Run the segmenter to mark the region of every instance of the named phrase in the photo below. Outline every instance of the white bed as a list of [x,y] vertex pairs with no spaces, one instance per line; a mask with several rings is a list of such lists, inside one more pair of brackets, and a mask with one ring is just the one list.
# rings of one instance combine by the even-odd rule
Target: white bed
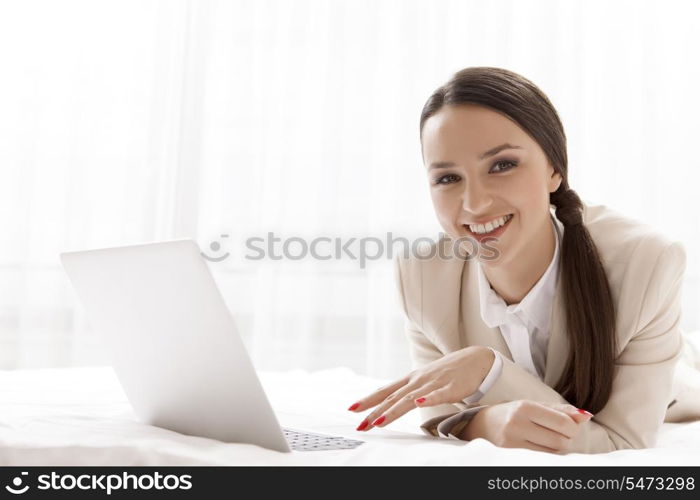
[[261,379],[282,426],[305,428],[331,434],[339,434],[368,441],[354,450],[282,453],[247,444],[233,444],[185,435],[143,424],[137,421],[112,369],[108,367],[84,367],[80,368],[0,371],[0,465],[302,465],[307,464],[330,465],[700,465],[700,422],[663,425],[656,448],[641,450],[626,450],[594,455],[572,454],[561,456],[521,449],[499,448],[482,439],[466,442],[428,437],[419,430],[419,412],[413,411],[383,429],[374,429],[366,433],[354,431],[362,417],[345,409],[357,399],[388,381],[359,376],[346,367],[309,373],[299,370],[281,373],[260,372]]

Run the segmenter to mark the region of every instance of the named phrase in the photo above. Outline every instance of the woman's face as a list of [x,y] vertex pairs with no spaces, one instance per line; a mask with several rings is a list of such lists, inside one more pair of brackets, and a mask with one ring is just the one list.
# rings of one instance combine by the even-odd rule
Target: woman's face
[[[427,172],[432,200],[439,221],[445,232],[454,238],[497,238],[488,242],[489,249],[496,249],[499,257],[488,263],[496,266],[510,261],[521,252],[528,242],[550,230],[549,193],[556,191],[562,178],[549,164],[544,153],[536,142],[514,122],[502,114],[482,106],[468,104],[455,106],[444,106],[424,123],[422,134],[423,159]],[[485,224],[505,216],[510,216],[503,227]],[[495,153],[491,151],[504,144],[510,146]],[[474,223],[484,223],[483,227],[474,227]],[[493,251],[487,251],[486,255],[493,256]]]

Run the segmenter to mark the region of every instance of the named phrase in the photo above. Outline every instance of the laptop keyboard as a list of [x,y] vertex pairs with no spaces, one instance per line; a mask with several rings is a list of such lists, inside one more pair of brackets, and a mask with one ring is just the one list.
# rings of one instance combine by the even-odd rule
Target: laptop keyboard
[[282,428],[284,435],[292,449],[296,451],[314,451],[344,449],[351,449],[365,443],[362,441],[336,436],[325,435],[299,431],[287,428]]

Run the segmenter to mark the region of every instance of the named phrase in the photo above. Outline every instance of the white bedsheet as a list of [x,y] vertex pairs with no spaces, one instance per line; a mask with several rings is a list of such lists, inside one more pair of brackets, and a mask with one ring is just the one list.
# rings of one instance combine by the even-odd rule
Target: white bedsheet
[[700,465],[700,422],[663,425],[656,449],[626,450],[594,455],[572,454],[561,456],[521,449],[501,449],[482,439],[466,442],[434,438],[422,434],[418,426],[421,417],[415,410],[383,429],[373,429],[365,434],[354,430],[363,417],[345,410],[355,400],[387,382],[357,375],[346,367],[309,373],[298,370],[283,373],[261,372],[260,377],[282,426],[301,428],[368,441],[354,450],[281,453],[248,444],[235,444],[185,435],[143,424],[137,421],[112,369],[108,367],[0,371],[0,465],[403,465]]

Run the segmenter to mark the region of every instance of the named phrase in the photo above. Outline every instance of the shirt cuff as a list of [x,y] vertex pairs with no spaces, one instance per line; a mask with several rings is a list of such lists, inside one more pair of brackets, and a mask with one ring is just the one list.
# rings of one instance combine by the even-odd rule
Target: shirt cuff
[[461,401],[469,405],[478,401],[479,401],[495,382],[501,374],[503,362],[500,352],[490,347],[488,347],[494,354],[494,361],[490,370],[476,391]]
[[456,413],[434,417],[426,421],[420,426],[423,432],[429,436],[445,438],[464,441],[457,436],[468,422],[482,409],[489,405],[481,405],[472,407]]

